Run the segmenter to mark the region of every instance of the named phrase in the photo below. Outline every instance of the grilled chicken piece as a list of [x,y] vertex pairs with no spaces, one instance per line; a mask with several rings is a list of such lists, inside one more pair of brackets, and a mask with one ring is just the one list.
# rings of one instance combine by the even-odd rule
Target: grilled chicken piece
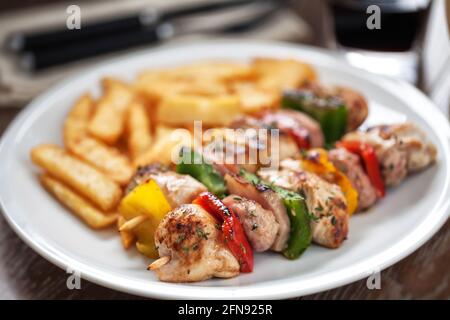
[[207,188],[202,184],[190,176],[176,173],[159,164],[151,164],[138,169],[136,174],[133,178],[127,189],[130,192],[135,186],[151,179],[155,181],[161,189],[172,208],[175,208],[183,204],[190,203],[194,200],[196,196],[202,192],[207,191]]
[[406,176],[408,171],[407,166],[408,159],[406,150],[401,146],[398,140],[395,136],[388,136],[383,134],[379,128],[373,128],[366,132],[360,131],[351,132],[345,135],[342,140],[359,141],[366,143],[372,146],[374,149],[381,166],[381,172],[383,176],[384,183],[388,186],[398,185]]
[[408,172],[412,172],[420,170],[428,166],[436,160],[437,152],[436,148],[432,143],[428,141],[424,132],[412,123],[404,123],[400,124],[376,126],[368,130],[371,131],[379,132],[379,135],[386,139],[394,138],[398,141],[398,145],[406,152],[407,162],[407,168]]
[[168,214],[163,220],[158,227],[155,234],[155,244],[158,249],[160,257],[170,257],[169,262],[155,269],[158,278],[163,281],[174,282],[190,282],[206,280],[213,277],[228,278],[238,276],[240,268],[238,261],[224,244],[220,232],[215,226],[217,222],[211,215],[198,205],[188,204],[179,207]]
[[275,152],[271,152],[269,156],[275,161],[276,158],[279,161],[288,158],[296,157],[300,155],[299,149],[296,142],[295,142],[293,138],[284,133],[280,131],[279,134],[279,141],[278,145],[271,145]]
[[365,98],[358,92],[352,89],[345,87],[334,87],[333,90],[334,94],[341,98],[344,102],[347,108],[347,115],[348,113],[347,122],[347,127],[346,131],[349,132],[355,130],[364,122],[368,115],[368,104]]
[[331,184],[312,173],[301,170],[300,164],[295,165],[295,160],[284,160],[281,165],[286,167],[280,170],[261,170],[257,173],[262,179],[277,186],[301,193],[305,195],[307,208],[313,217],[311,224],[314,242],[323,246],[331,248],[338,248],[346,238],[348,233],[348,220],[346,200],[340,189],[337,185]]
[[333,163],[335,167],[347,176],[358,193],[358,210],[364,210],[372,206],[377,200],[376,192],[362,166],[358,156],[342,148],[331,149],[328,154],[329,160]]
[[272,212],[263,208],[259,203],[236,195],[230,195],[221,201],[238,216],[243,226],[246,236],[255,252],[260,252],[268,250],[274,242],[278,232],[279,226]]
[[229,192],[254,201],[260,204],[261,207],[272,212],[278,225],[278,232],[271,247],[272,251],[281,251],[286,247],[290,232],[290,221],[283,202],[276,192],[262,185],[255,185],[236,175],[225,174],[225,179]]
[[234,120],[229,126],[230,128],[235,129],[247,129],[251,128],[255,129],[262,128],[262,124],[261,123],[257,118],[252,116],[244,115],[245,116],[240,116],[235,119]]
[[264,150],[270,147],[270,140],[262,136],[258,136],[257,131],[251,132],[238,132],[232,131],[228,128],[217,128],[212,131],[210,138],[207,134],[203,142],[203,156],[211,162],[217,170],[223,174],[231,170],[233,172],[239,172],[239,167],[243,168],[251,172],[255,172],[259,167],[261,162],[258,156],[259,150]]
[[318,122],[307,115],[303,113],[293,110],[279,110],[277,111],[267,112],[263,114],[260,120],[265,126],[275,127],[281,130],[286,129],[305,129],[306,135],[310,142],[310,147],[322,147],[324,143],[324,137],[320,126]]
[[[278,160],[298,156],[299,152],[297,144],[293,138],[287,134],[281,131],[279,131],[277,144],[273,144],[270,138],[270,133],[267,131],[267,139],[257,143],[253,142],[254,149],[261,151],[265,151],[260,153],[262,156],[258,158],[258,164],[257,168],[247,166],[245,170],[255,173],[260,166],[270,166],[272,162],[276,162]],[[249,129],[260,130],[277,129],[276,127],[259,119],[249,116],[243,116],[237,118],[229,127],[233,129]],[[271,152],[273,148],[274,152]]]

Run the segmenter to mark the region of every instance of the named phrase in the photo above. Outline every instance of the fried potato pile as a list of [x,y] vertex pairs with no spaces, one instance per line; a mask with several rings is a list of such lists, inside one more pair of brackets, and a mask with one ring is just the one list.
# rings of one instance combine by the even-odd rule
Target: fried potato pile
[[[35,147],[30,152],[31,160],[42,169],[39,179],[44,188],[62,204],[94,230],[116,225],[119,230],[127,221],[117,215],[118,206],[137,167],[156,161],[171,165],[172,156],[183,146],[192,146],[194,139],[192,129],[194,121],[201,121],[204,128],[226,126],[236,117],[243,114],[253,114],[278,107],[282,90],[299,87],[316,79],[315,71],[311,66],[298,61],[286,59],[257,58],[247,63],[225,62],[204,62],[178,67],[144,71],[138,75],[134,81],[127,83],[114,78],[104,78],[101,83],[102,91],[101,97],[94,97],[88,92],[75,101],[64,122],[62,130],[64,147],[46,143]],[[121,237],[124,248],[130,248],[135,242],[133,235],[122,229]]]

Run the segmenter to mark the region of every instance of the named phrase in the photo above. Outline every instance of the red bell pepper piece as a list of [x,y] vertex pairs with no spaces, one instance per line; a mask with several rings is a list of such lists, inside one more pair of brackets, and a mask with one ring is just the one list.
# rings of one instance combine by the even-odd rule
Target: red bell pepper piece
[[379,162],[377,157],[375,151],[371,145],[358,141],[341,141],[335,144],[337,145],[335,146],[344,148],[351,152],[359,155],[363,161],[365,169],[372,184],[375,187],[378,197],[383,197],[385,194],[385,187],[380,168]]
[[237,216],[227,207],[222,202],[222,201],[210,192],[202,192],[192,203],[199,205],[218,220],[222,222],[222,226],[221,227],[225,242],[232,253],[235,256],[239,263],[241,272],[253,272],[253,254],[252,249],[247,239],[242,226]]
[[310,143],[310,139],[308,130],[304,128],[282,128],[284,129],[280,129],[280,130],[285,132],[291,136],[295,141],[299,149],[308,149],[311,147]]

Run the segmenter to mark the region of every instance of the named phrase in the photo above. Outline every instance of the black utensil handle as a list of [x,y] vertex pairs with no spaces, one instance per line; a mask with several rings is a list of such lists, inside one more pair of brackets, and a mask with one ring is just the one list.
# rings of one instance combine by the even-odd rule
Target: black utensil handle
[[84,25],[79,29],[70,30],[66,29],[51,30],[27,33],[25,32],[18,32],[10,35],[7,39],[6,44],[6,48],[14,52],[20,52],[33,51],[53,47],[68,45],[74,42],[89,39],[102,37],[108,34],[113,34],[119,32],[130,32],[154,25],[174,19],[195,14],[205,13],[253,3],[273,2],[278,0],[228,0],[217,2],[183,6],[168,10],[164,12],[159,12],[154,8],[147,7],[139,13],[110,19]]
[[32,71],[36,71],[41,70],[58,65],[83,59],[106,53],[127,49],[135,46],[147,44],[156,44],[164,40],[173,36],[173,29],[171,25],[166,23],[153,28],[145,29],[139,31],[106,36],[99,39],[93,39],[77,43],[70,46],[38,50],[30,52],[24,54],[20,62],[23,68]]
[[151,8],[146,8],[139,13],[125,16],[82,25],[81,29],[61,29],[50,31],[45,31],[30,33],[17,33],[10,35],[6,44],[7,48],[15,52],[35,51],[53,46],[70,44],[75,42],[102,36],[119,32],[129,32],[153,25],[157,24],[159,17],[157,11]]

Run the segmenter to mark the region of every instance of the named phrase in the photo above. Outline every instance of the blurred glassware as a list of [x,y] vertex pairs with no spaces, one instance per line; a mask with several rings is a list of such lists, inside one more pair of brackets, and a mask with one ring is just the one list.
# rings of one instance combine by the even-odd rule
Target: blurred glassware
[[[328,0],[330,14],[331,14],[334,37],[334,42],[331,46],[337,48],[349,63],[357,67],[376,73],[402,79],[417,85],[421,86],[421,50],[423,38],[431,0]],[[379,6],[380,28],[370,29],[367,24],[369,17],[378,14],[367,9],[373,5]]]

